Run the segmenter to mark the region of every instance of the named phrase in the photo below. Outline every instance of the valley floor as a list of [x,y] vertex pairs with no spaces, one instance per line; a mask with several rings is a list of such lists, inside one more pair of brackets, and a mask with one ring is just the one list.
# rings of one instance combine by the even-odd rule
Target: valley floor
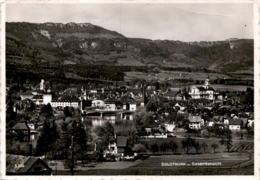
[[[78,167],[73,174],[78,175],[253,175],[254,167],[252,158],[252,154],[245,152],[242,153],[219,153],[211,154],[183,155],[169,155],[151,156],[145,160],[130,161],[110,162],[104,162],[90,165],[89,167]],[[57,170],[57,175],[70,175],[70,170]],[[204,163],[204,165],[198,164],[200,163]]]

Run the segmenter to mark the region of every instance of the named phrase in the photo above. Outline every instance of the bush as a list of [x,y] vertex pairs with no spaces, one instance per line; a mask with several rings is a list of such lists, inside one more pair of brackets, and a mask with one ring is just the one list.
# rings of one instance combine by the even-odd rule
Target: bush
[[133,148],[133,152],[134,151],[138,153],[142,153],[147,151],[146,147],[142,144],[135,144]]
[[159,148],[157,144],[152,144],[151,147],[151,151],[154,152],[158,152],[159,150]]

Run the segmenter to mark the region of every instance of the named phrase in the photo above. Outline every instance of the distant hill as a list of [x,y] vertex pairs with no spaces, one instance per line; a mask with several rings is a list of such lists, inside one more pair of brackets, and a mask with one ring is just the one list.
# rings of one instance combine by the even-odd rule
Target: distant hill
[[7,63],[34,64],[62,65],[71,64],[82,65],[86,64],[97,65],[136,66],[150,66],[174,68],[179,67],[199,68],[213,70],[217,70],[226,72],[245,71],[252,71],[253,67],[253,40],[249,39],[236,39],[234,38],[223,41],[205,42],[186,42],[166,40],[154,40],[135,38],[128,38],[121,34],[89,23],[69,23],[65,24],[59,23],[41,23],[41,24],[21,22],[6,23],[6,47]]

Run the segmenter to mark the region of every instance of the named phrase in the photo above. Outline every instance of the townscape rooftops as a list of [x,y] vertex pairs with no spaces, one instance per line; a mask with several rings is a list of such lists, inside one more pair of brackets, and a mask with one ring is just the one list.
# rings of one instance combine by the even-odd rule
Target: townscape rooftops
[[79,100],[77,97],[73,96],[65,96],[67,95],[56,98],[53,99],[53,102],[78,102]]

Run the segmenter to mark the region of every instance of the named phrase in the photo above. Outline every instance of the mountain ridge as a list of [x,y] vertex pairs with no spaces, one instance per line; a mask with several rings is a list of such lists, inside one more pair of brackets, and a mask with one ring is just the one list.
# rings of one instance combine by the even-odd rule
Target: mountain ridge
[[145,66],[168,67],[179,67],[202,68],[232,72],[238,70],[251,70],[253,67],[253,40],[249,39],[241,39],[233,38],[223,41],[201,41],[187,42],[168,40],[154,40],[142,38],[128,38],[121,34],[90,23],[54,23],[50,22],[42,23],[14,22],[6,22],[7,62],[17,62],[16,58],[9,58],[15,56],[20,57],[20,63],[74,64],[96,64],[128,66]]

